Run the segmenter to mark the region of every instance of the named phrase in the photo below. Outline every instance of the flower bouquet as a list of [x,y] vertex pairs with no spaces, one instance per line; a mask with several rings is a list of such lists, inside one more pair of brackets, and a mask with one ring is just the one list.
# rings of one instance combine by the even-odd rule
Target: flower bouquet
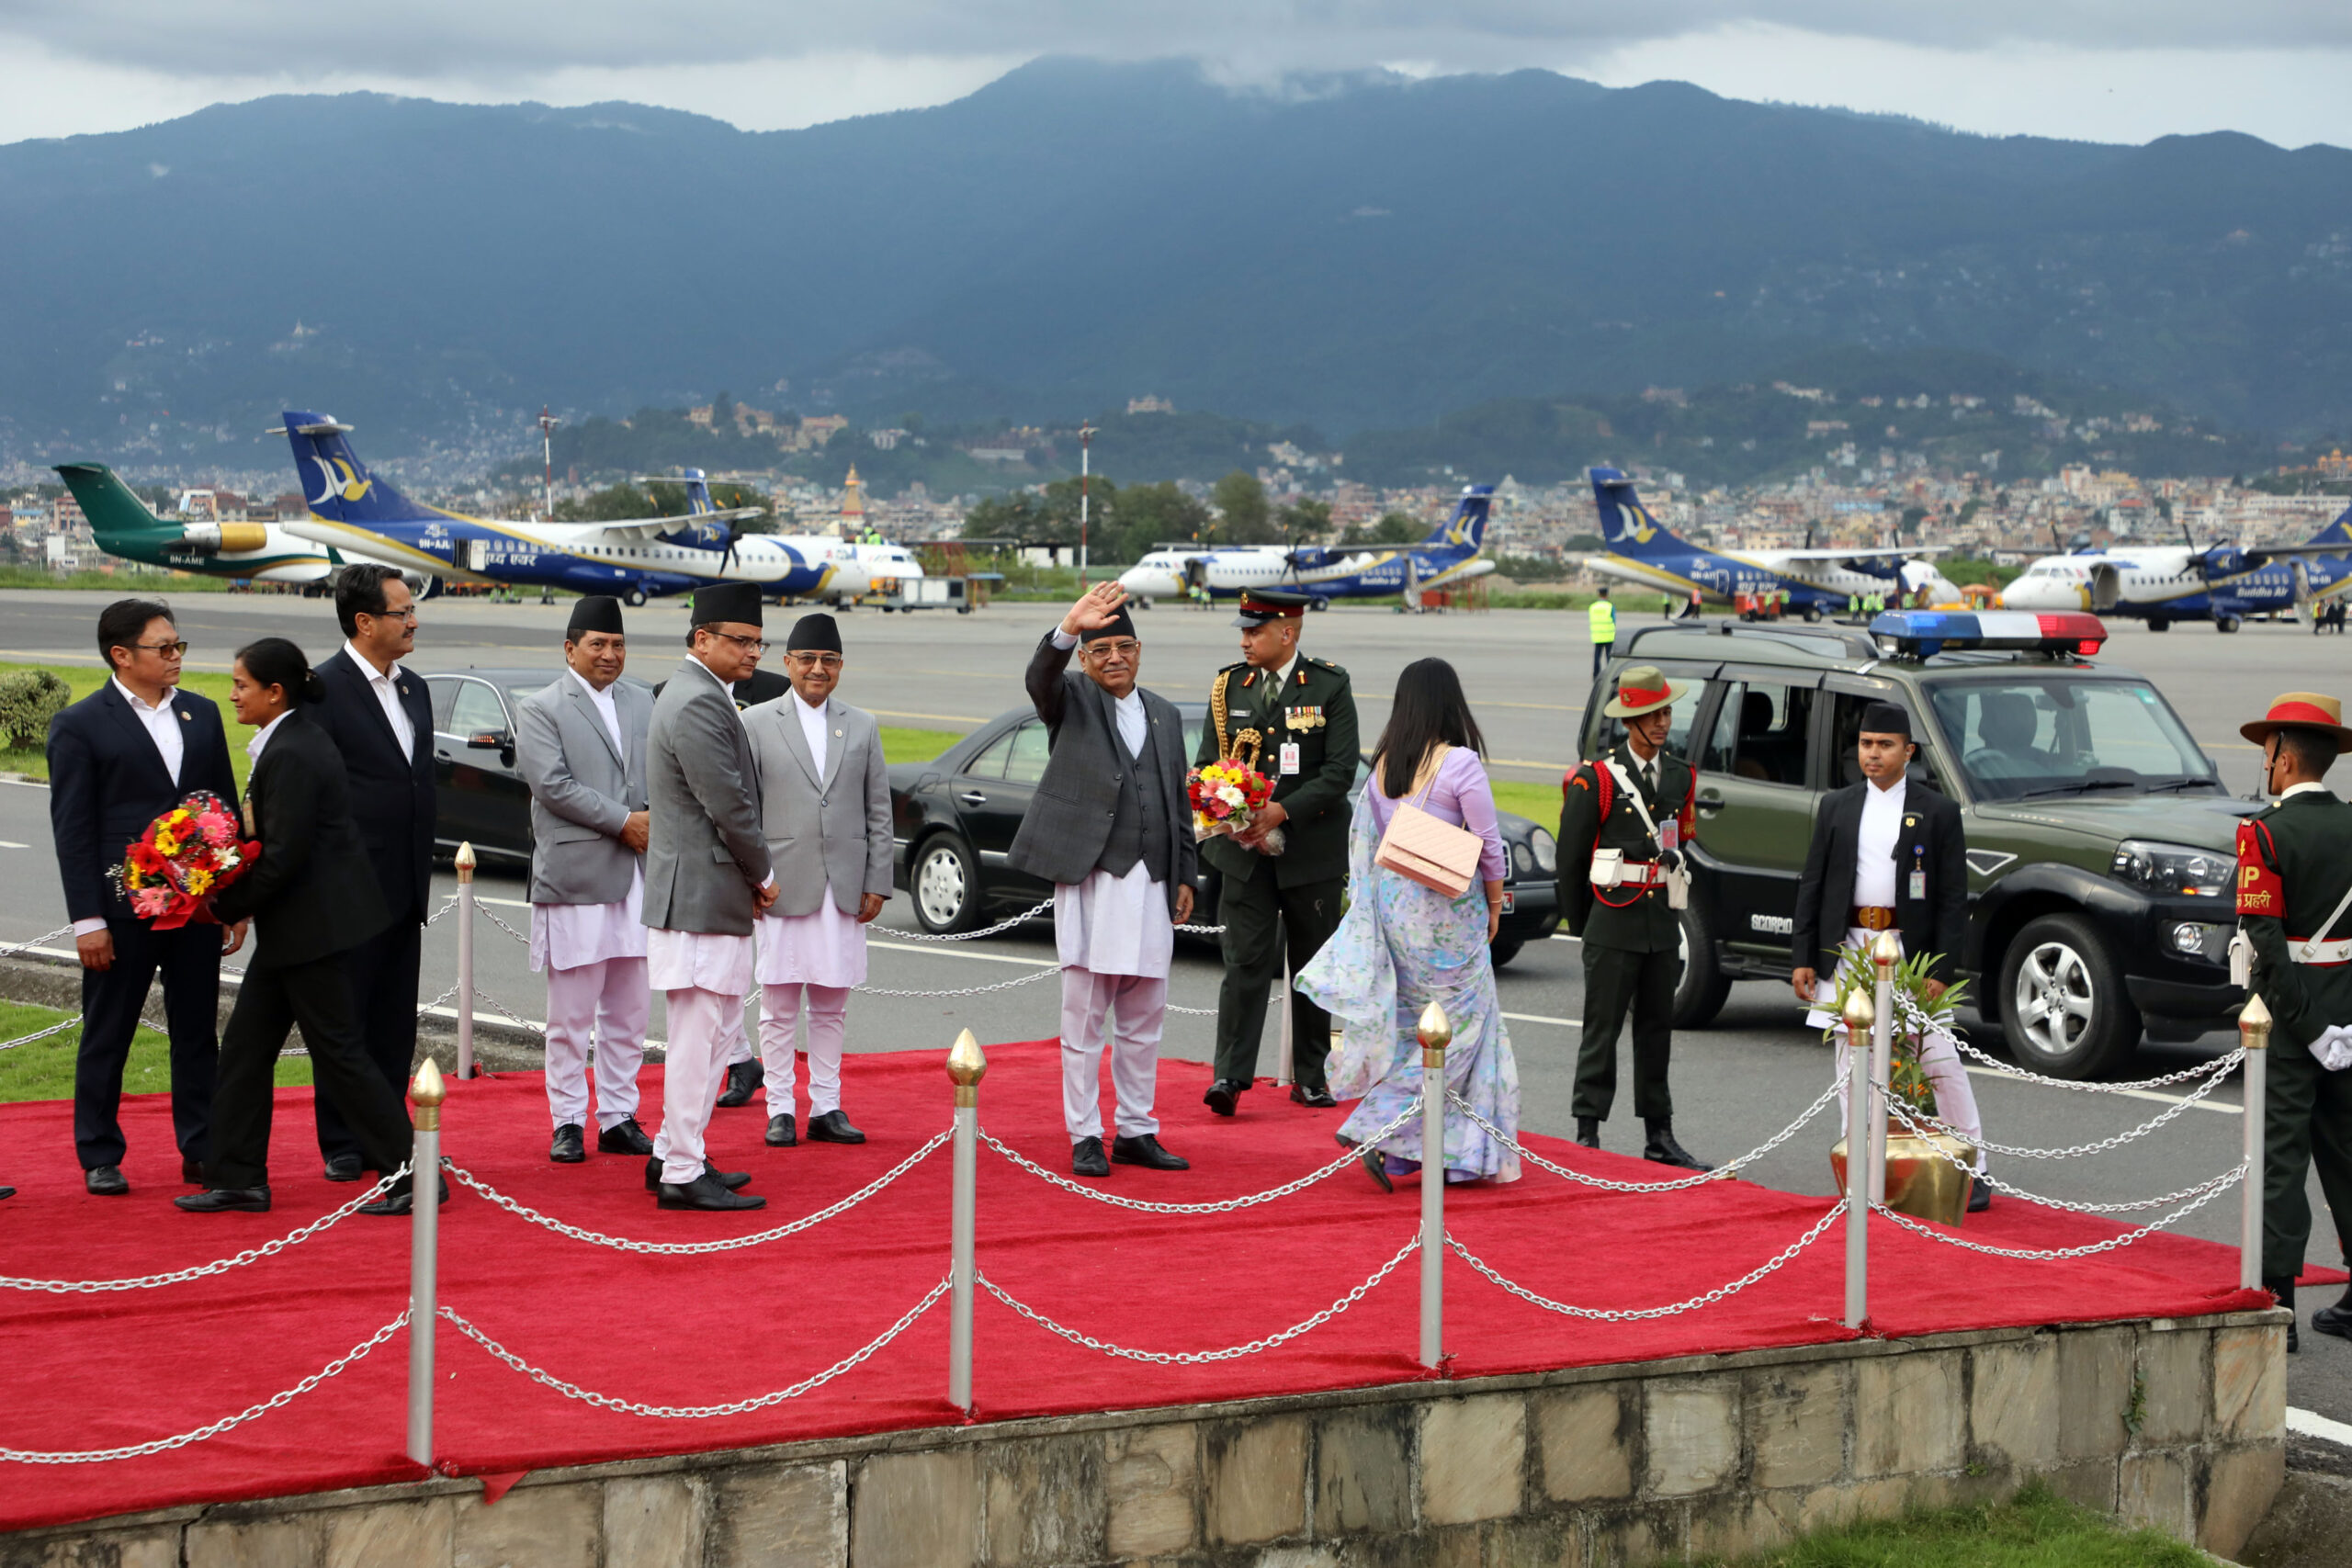
[[[1193,809],[1196,840],[1224,834],[1247,833],[1256,812],[1271,799],[1273,782],[1250,764],[1229,757],[1194,768],[1186,776],[1186,792]],[[1282,837],[1278,828],[1265,839],[1264,852],[1281,853]]]
[[133,914],[162,931],[179,929],[198,915],[206,899],[242,875],[260,852],[259,844],[239,841],[237,820],[230,807],[209,792],[198,792],[155,819],[138,840],[126,847],[125,861],[108,873],[130,902]]

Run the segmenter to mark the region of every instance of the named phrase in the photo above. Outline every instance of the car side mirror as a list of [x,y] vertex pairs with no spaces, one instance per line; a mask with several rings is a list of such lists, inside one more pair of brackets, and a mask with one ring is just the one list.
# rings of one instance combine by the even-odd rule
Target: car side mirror
[[476,731],[469,736],[467,744],[469,749],[492,749],[503,750],[511,747],[513,743],[512,738],[507,732],[501,730]]

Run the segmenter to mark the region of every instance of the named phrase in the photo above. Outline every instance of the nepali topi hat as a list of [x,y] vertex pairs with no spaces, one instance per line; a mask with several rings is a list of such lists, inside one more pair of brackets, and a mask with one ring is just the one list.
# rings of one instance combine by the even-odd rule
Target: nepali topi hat
[[2335,738],[2338,753],[2352,752],[2352,729],[2344,726],[2341,704],[2337,698],[2315,693],[2290,692],[2274,699],[2264,719],[2241,726],[2240,733],[2257,747],[2265,744],[2269,735],[2281,728],[2304,728],[2328,731]]
[[566,630],[566,641],[575,641],[583,634],[599,633],[618,636],[624,635],[621,602],[612,595],[585,595],[575,601]]
[[744,582],[705,583],[694,591],[691,625],[697,626],[719,623],[732,623],[763,626],[762,599],[758,584]]
[[837,623],[833,615],[823,612],[814,612],[803,615],[795,624],[786,638],[786,649],[787,652],[800,651],[842,653],[843,649]]
[[1606,716],[1623,718],[1639,717],[1664,708],[1690,694],[1694,683],[1668,680],[1657,667],[1632,666],[1621,671],[1615,695],[1602,710]]
[[1140,641],[1139,634],[1126,607],[1123,604],[1104,624],[1086,629],[1080,634],[1081,641],[1089,643],[1106,637],[1121,637]]

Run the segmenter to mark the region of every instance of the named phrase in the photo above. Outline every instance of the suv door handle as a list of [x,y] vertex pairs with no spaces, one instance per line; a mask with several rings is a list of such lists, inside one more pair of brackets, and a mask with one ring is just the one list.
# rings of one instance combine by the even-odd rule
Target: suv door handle
[[960,794],[956,798],[962,803],[973,807],[985,805],[989,797],[984,792],[971,791]]
[[1705,789],[1698,793],[1695,798],[1696,807],[1702,813],[1712,814],[1721,810],[1724,804],[1720,793],[1713,789]]

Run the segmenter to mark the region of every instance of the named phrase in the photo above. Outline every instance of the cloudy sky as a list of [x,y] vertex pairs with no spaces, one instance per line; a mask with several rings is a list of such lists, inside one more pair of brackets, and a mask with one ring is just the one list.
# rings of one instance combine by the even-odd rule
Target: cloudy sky
[[749,130],[786,128],[954,99],[1039,53],[1198,58],[1236,85],[1268,83],[1288,70],[1386,66],[1417,73],[1546,67],[1618,85],[1678,78],[1734,96],[1901,112],[1973,130],[2138,141],[2168,133],[2236,129],[2290,147],[2318,141],[2352,147],[2352,6],[2342,0],[1290,0],[1135,4],[1126,0],[704,0],[684,6],[624,0],[357,0],[334,6],[268,0],[0,0],[0,141],[118,130],[264,93],[373,89],[462,101],[639,101],[710,113]]

